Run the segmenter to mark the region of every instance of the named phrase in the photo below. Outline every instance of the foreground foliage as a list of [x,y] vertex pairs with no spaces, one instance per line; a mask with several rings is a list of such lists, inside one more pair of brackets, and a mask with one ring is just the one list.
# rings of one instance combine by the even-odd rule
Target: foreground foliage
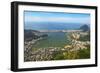
[[43,61],[58,60],[71,60],[75,59],[73,60],[78,59],[89,59],[90,57],[90,41],[89,37],[90,39],[90,35],[89,31],[85,31],[87,32],[73,32],[68,34],[67,36],[69,40],[68,39],[69,43],[66,43],[65,47],[53,47],[43,48],[39,49],[41,48],[37,49],[31,49],[31,47],[29,51],[29,49],[24,53],[25,55],[24,61]]

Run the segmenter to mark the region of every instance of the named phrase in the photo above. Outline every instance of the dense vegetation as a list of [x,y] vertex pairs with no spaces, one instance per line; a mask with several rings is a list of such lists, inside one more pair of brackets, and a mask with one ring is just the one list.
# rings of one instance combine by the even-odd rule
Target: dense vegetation
[[54,60],[58,60],[71,59],[86,59],[90,58],[90,49],[83,49],[78,51],[74,52],[76,51],[69,52],[65,52],[57,54],[54,55],[52,59]]
[[[83,30],[83,31],[79,33],[69,33],[69,36],[67,36],[69,39],[69,44],[67,44],[67,50],[68,48],[73,50],[68,50],[67,52],[59,53],[60,54],[55,54],[53,57],[54,60],[58,60],[69,59],[85,59],[90,58],[90,45],[91,44],[86,42],[88,41],[89,43],[90,40],[90,34],[89,27],[86,25],[84,25],[79,28]],[[76,50],[77,49],[79,50]]]
[[[78,43],[75,42],[86,42],[86,41],[90,41],[90,31],[89,31],[89,27],[87,25],[84,25],[79,28],[82,29],[84,31],[80,33],[70,33],[68,37],[69,38],[69,44],[71,47],[69,47],[70,49],[76,49],[79,48],[79,50],[70,51],[71,50],[67,51],[67,52],[59,53],[59,54],[57,54],[54,56],[54,60],[61,60],[61,59],[87,59],[87,58],[90,58],[90,44],[88,44],[87,43],[84,45],[81,43],[80,45],[78,45]],[[69,48],[67,47],[67,49]],[[79,46],[81,46],[79,47]],[[82,33],[82,34],[81,33]],[[84,35],[85,34],[85,35]],[[74,46],[73,45],[74,45]],[[73,46],[73,47],[72,47]]]
[[[25,61],[42,61],[57,60],[63,60],[67,59],[65,60],[81,59],[86,59],[90,58],[90,34],[89,27],[86,25],[84,25],[79,28],[83,30],[82,32],[71,32],[67,33],[66,38],[68,38],[68,43],[66,43],[64,47],[59,47],[61,48],[57,47],[49,47],[36,49],[30,48],[30,50],[26,48],[25,53]],[[37,39],[41,37],[43,38],[49,36],[46,34],[40,34],[40,32],[36,31],[34,31],[30,30],[32,31],[25,31],[25,34],[24,35],[26,40],[35,39],[32,41],[29,42],[31,43],[26,42],[26,46],[26,47],[30,47],[30,44],[33,48],[34,44],[32,43],[36,43],[36,39],[38,41]],[[27,46],[28,43],[29,46]]]
[[34,39],[37,39],[41,37],[47,37],[49,35],[45,34],[41,34],[39,31],[33,30],[24,30],[24,40],[26,41],[30,41]]

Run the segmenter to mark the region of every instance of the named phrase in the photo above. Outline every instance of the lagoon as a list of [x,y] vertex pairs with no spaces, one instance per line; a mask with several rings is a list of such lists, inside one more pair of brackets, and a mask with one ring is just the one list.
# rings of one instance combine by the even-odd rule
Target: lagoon
[[42,48],[55,47],[62,47],[63,48],[68,42],[67,34],[69,33],[61,32],[49,32],[44,34],[48,34],[48,37],[45,38],[41,40],[34,44],[33,48]]

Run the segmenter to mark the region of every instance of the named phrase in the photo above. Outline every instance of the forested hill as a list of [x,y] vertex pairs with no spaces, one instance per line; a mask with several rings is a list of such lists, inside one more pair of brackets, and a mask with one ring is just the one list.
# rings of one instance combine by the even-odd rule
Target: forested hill
[[49,35],[38,32],[40,31],[34,30],[24,30],[24,40],[27,41],[31,41],[33,39],[37,39],[41,37],[45,37]]

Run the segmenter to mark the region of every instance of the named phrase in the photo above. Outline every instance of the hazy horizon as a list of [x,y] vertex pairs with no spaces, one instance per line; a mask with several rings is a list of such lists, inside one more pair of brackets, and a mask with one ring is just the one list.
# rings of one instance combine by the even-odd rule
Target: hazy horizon
[[24,11],[24,24],[25,22],[24,26],[25,28],[23,29],[30,29],[39,30],[43,29],[54,30],[54,29],[58,30],[62,30],[65,29],[63,30],[68,29],[76,29],[85,24],[89,26],[90,26],[90,14],[76,13],[71,13],[57,12],[44,12],[34,11],[36,12],[32,11]]

